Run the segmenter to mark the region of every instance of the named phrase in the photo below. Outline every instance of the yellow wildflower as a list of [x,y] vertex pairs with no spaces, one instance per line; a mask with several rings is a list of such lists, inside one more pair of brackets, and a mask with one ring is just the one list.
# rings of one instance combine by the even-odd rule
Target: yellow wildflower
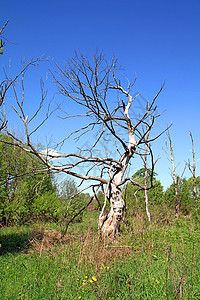
[[108,271],[109,270],[109,266],[107,266]]
[[97,280],[97,278],[93,276],[92,279],[92,280],[96,282]]
[[86,280],[88,277],[89,276],[85,276]]
[[93,283],[93,280],[90,279],[90,283]]
[[78,299],[81,299],[81,296],[79,296]]
[[155,278],[152,278],[152,280],[155,280]]
[[83,285],[87,284],[85,283],[87,282],[83,282]]

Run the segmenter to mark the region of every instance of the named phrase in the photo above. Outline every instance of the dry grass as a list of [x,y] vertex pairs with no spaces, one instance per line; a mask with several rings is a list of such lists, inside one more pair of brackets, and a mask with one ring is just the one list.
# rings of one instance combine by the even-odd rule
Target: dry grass
[[55,247],[59,244],[68,242],[68,238],[67,236],[63,238],[62,239],[62,234],[58,231],[48,228],[50,229],[42,228],[36,228],[38,229],[33,229],[28,235],[28,240],[25,247],[22,252],[26,253],[35,251],[37,252],[48,251]]

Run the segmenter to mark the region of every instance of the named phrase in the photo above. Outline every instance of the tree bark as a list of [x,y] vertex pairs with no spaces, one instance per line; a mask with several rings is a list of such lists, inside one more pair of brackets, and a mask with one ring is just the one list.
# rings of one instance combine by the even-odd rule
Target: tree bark
[[99,231],[101,236],[108,237],[112,237],[112,238],[119,234],[120,230],[120,223],[123,216],[123,212],[125,204],[122,198],[122,193],[120,189],[114,184],[110,184],[110,211],[107,216],[100,217],[99,222],[99,227],[98,225]]
[[145,187],[145,203],[146,211],[149,222],[151,221],[151,216],[149,210],[149,201],[148,197],[147,182],[147,176],[146,172],[147,174],[147,169],[145,169],[145,185],[144,183]]
[[147,131],[148,129],[146,124],[146,129],[147,133],[146,135],[145,152],[144,162],[145,172],[144,184],[145,190],[145,203],[146,211],[149,222],[151,221],[151,216],[149,210],[149,206],[148,189],[148,173],[147,166],[148,168],[147,163],[147,144],[149,136],[149,132]]

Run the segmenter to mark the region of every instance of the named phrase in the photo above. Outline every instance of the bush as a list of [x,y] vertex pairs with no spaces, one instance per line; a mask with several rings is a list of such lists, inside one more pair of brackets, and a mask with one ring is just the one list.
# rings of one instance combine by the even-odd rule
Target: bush
[[56,220],[58,220],[60,216],[60,207],[61,205],[59,197],[57,196],[55,192],[53,194],[52,191],[48,191],[43,194],[35,199],[33,204],[32,206],[33,210],[32,210],[34,215],[37,216],[41,215],[45,216],[49,217],[48,216],[52,217]]

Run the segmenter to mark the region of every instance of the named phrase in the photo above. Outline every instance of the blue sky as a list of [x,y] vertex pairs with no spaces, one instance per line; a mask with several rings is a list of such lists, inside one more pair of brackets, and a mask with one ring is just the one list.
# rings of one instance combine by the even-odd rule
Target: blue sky
[[[10,63],[13,75],[19,70],[24,56],[28,59],[44,55],[52,58],[51,67],[56,62],[62,66],[67,59],[73,55],[74,50],[80,50],[92,56],[97,48],[103,51],[108,58],[115,54],[119,57],[119,61],[126,69],[127,77],[133,80],[136,72],[138,79],[134,90],[140,92],[143,97],[149,100],[156,94],[164,80],[166,79],[165,87],[157,102],[159,109],[163,114],[157,125],[162,129],[169,123],[174,123],[171,132],[175,154],[176,164],[181,163],[177,170],[181,173],[184,161],[191,157],[191,147],[189,135],[189,129],[193,134],[197,159],[200,158],[200,135],[199,131],[200,101],[200,0],[180,1],[146,1],[117,1],[82,1],[50,1],[27,1],[23,0],[15,1],[8,0],[1,3],[0,25],[3,25],[8,18],[10,21],[6,31],[5,36],[9,41],[6,46],[4,55],[0,57],[0,63],[7,71]],[[50,65],[43,63],[39,71],[34,71],[27,76],[27,84],[29,91],[27,102],[27,109],[31,111],[39,104],[39,92],[35,92],[38,85],[40,72],[44,76]],[[165,136],[155,143],[155,154],[161,157],[156,168],[159,178],[165,187],[171,183],[169,172],[170,165],[162,148],[165,147]],[[72,127],[72,123],[64,127],[53,120],[41,132],[40,138],[43,143],[46,137],[53,137],[58,140],[66,134]],[[15,129],[20,131],[20,125],[13,119]],[[50,94],[54,90],[49,83]],[[1,80],[4,73],[0,73]],[[199,161],[197,165],[199,172]]]

